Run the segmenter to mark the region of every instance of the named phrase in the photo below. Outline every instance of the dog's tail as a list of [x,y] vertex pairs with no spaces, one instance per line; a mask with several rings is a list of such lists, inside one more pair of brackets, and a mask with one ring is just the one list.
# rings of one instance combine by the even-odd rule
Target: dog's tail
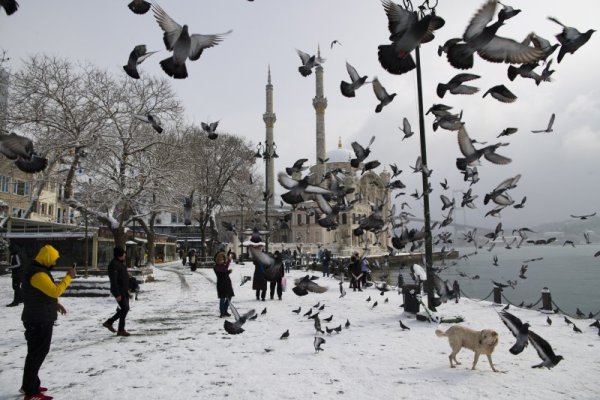
[[438,329],[437,330],[436,328],[435,333],[438,337],[443,337],[447,336],[447,334]]

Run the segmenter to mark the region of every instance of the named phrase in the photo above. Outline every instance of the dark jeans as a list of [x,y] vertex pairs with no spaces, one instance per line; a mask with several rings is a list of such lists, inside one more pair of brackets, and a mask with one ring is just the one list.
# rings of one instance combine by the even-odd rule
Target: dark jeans
[[270,287],[270,298],[272,299],[274,298],[275,288],[277,288],[277,294],[279,299],[283,298],[282,297],[282,280],[280,277],[280,279],[276,281],[272,281],[269,283]]
[[121,296],[121,301],[118,301],[118,307],[116,313],[110,318],[106,321],[112,325],[118,318],[119,322],[118,327],[118,331],[125,331],[125,320],[129,310],[129,300],[128,296]]
[[266,296],[266,289],[257,289],[256,292],[256,298],[258,301],[260,296],[260,299],[264,300]]
[[38,393],[38,389],[40,385],[40,380],[38,376],[39,371],[49,351],[51,343],[53,330],[53,322],[40,324],[24,323],[25,331],[25,336],[27,343],[27,355],[26,355],[23,375],[22,388],[26,395],[34,395]]
[[227,313],[230,301],[230,298],[220,298],[220,312],[221,316],[222,316]]
[[325,264],[324,262],[322,271],[324,278],[325,276],[329,277],[330,271],[330,269],[329,264]]

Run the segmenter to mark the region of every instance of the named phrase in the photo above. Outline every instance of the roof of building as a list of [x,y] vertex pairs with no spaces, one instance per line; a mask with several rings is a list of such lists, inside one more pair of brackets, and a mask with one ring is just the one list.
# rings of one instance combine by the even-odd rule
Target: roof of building
[[327,163],[349,162],[354,155],[353,151],[342,147],[341,139],[340,137],[337,148],[326,153],[326,158],[329,159]]

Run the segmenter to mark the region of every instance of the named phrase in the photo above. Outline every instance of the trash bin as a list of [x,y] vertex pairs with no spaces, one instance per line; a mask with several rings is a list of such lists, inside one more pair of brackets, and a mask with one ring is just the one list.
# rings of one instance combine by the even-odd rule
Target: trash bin
[[420,305],[418,297],[417,297],[420,293],[420,285],[412,284],[406,284],[402,286],[402,291],[404,303],[404,308],[405,312],[416,313],[420,312]]

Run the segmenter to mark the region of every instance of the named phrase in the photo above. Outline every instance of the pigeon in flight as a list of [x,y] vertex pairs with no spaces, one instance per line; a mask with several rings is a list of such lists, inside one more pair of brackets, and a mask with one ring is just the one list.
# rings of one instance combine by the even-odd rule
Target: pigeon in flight
[[343,96],[351,98],[355,96],[355,91],[361,87],[366,82],[367,76],[360,76],[352,65],[346,62],[346,68],[351,80],[350,84],[349,82],[341,81],[340,85],[340,89]]
[[464,73],[460,73],[453,77],[449,82],[445,84],[441,83],[438,84],[436,92],[439,97],[443,98],[447,90],[452,94],[462,94],[466,95],[473,94],[479,91],[479,88],[471,86],[465,85],[463,83],[480,78],[479,75]]
[[307,295],[308,292],[319,293],[323,293],[327,291],[327,287],[320,286],[313,281],[309,279],[308,275],[304,277],[295,281],[295,287],[292,289],[296,295],[301,296]]
[[140,64],[147,58],[158,51],[154,51],[148,52],[145,45],[136,45],[130,54],[127,65],[123,66],[123,68],[127,74],[129,76],[135,79],[140,79],[140,76],[137,67]]
[[378,56],[381,66],[387,71],[392,74],[399,75],[414,69],[416,65],[410,53],[420,44],[429,42],[433,40],[434,36],[433,32],[443,26],[445,22],[442,18],[434,14],[426,15],[419,19],[417,12],[410,11],[395,3],[389,0],[382,0],[382,4],[386,13],[388,20],[388,27],[391,34],[389,40],[393,43],[378,46]]
[[516,355],[521,353],[528,343],[529,323],[524,323],[517,317],[510,313],[506,311],[501,311],[499,315],[502,321],[509,329],[513,335],[517,339],[516,343],[508,350],[513,354]]
[[0,5],[5,11],[7,15],[11,15],[16,12],[19,6],[19,4],[14,0],[0,0]]
[[326,340],[321,337],[316,336],[314,339],[314,344],[315,352],[318,352],[324,350],[324,349],[320,348],[322,347],[320,346],[327,342],[326,341]]
[[458,142],[461,152],[464,156],[464,158],[457,158],[456,164],[457,168],[464,171],[467,166],[474,166],[479,164],[479,159],[483,156],[489,161],[495,164],[504,165],[509,164],[512,160],[496,153],[496,150],[501,146],[507,146],[509,143],[499,143],[483,147],[479,149],[475,148],[464,126],[464,125],[460,127],[458,135]]
[[448,47],[447,54],[447,59],[453,67],[460,69],[469,69],[473,67],[474,59],[473,54],[476,52],[482,58],[488,61],[498,63],[502,62],[514,64],[533,63],[543,59],[545,55],[543,51],[508,38],[496,36],[496,32],[504,23],[504,19],[500,18],[493,24],[487,25],[493,19],[498,2],[494,0],[488,0],[476,13],[472,18],[463,35],[463,43],[457,43]]
[[134,13],[140,15],[144,14],[150,10],[151,4],[148,2],[144,0],[133,0],[128,4],[128,8]]
[[522,11],[519,9],[514,9],[512,6],[506,5],[498,1],[498,4],[501,4],[503,7],[498,14],[498,19],[503,21],[511,18],[519,14]]
[[296,49],[296,51],[302,61],[302,65],[298,69],[300,73],[303,77],[309,76],[312,72],[312,68],[319,65],[315,55],[310,55],[300,50]]
[[48,159],[35,153],[33,142],[28,138],[12,133],[8,134],[0,133],[0,153],[7,157],[8,159],[13,160],[18,169],[27,173],[35,173],[43,170],[47,167]]
[[235,322],[231,322],[227,320],[224,323],[224,329],[230,334],[239,334],[245,331],[242,327],[246,321],[255,315],[255,310],[253,309],[249,311],[242,315],[240,315],[238,311],[234,305],[230,302],[229,306],[235,318]]
[[594,29],[590,29],[584,33],[579,32],[576,28],[567,26],[562,23],[552,16],[547,18],[563,27],[562,33],[555,35],[561,45],[557,59],[558,63],[560,63],[563,57],[568,53],[572,54],[585,44],[590,38],[595,31]]
[[160,124],[161,124],[161,121],[155,116],[149,113],[147,113],[144,115],[134,114],[133,117],[140,121],[151,125],[154,130],[158,133],[162,133],[163,129]]
[[553,112],[550,117],[547,128],[542,130],[533,130],[530,132],[535,133],[549,133],[553,132],[553,129],[552,129],[555,118],[555,114]]
[[322,188],[318,186],[310,185],[308,182],[308,176],[306,176],[299,181],[297,181],[288,176],[285,172],[280,172],[278,175],[278,181],[280,185],[289,190],[281,196],[282,200],[289,204],[297,204],[303,202],[302,194],[306,193],[313,194],[320,194],[324,195],[329,194],[333,194],[333,192],[327,189]]
[[337,40],[333,40],[330,45],[330,49],[332,49],[335,44],[342,46],[342,44]]
[[242,286],[247,282],[251,281],[251,277],[249,276],[242,276],[242,278],[240,286]]
[[221,34],[189,34],[187,25],[183,25],[183,27],[173,20],[161,7],[155,3],[152,5],[155,18],[164,33],[163,39],[166,49],[173,52],[173,56],[163,60],[159,63],[166,74],[176,79],[185,79],[188,75],[185,63],[188,58],[192,61],[198,60],[201,56],[204,49],[212,47],[219,44],[231,30]]
[[540,357],[543,361],[542,363],[532,366],[532,368],[540,368],[545,367],[550,369],[556,366],[564,358],[560,355],[555,355],[554,351],[548,342],[532,331],[529,331],[528,337],[530,342]]
[[494,98],[501,102],[506,103],[511,103],[517,100],[517,96],[512,93],[506,86],[502,85],[496,85],[484,93],[483,97],[486,97],[487,94],[490,94]]
[[290,176],[297,172],[301,172],[307,169],[309,167],[303,166],[304,163],[308,161],[308,159],[303,158],[296,161],[295,161],[292,167],[286,167],[286,173]]
[[596,212],[594,212],[594,213],[586,215],[569,215],[573,218],[577,218],[581,220],[586,220],[588,218],[592,217],[596,215]]
[[403,140],[408,138],[412,136],[414,133],[411,128],[411,126],[407,118],[405,116],[403,119],[403,127],[398,129],[400,129],[404,134],[404,137],[401,139]]
[[209,124],[204,122],[201,122],[201,126],[203,130],[207,135],[209,139],[214,140],[219,136],[216,132],[217,126],[218,128],[219,121],[217,121]]
[[289,338],[289,329],[287,330],[280,336],[280,340],[286,339]]
[[352,168],[358,168],[360,164],[368,157],[371,151],[370,147],[373,143],[375,139],[375,136],[372,136],[366,148],[364,148],[357,142],[352,142],[351,145],[355,154],[356,158],[350,160]]
[[393,100],[397,93],[388,94],[385,88],[382,86],[377,77],[375,77],[372,82],[373,90],[377,98],[381,102],[376,107],[375,112],[380,113],[385,106],[389,104]]

